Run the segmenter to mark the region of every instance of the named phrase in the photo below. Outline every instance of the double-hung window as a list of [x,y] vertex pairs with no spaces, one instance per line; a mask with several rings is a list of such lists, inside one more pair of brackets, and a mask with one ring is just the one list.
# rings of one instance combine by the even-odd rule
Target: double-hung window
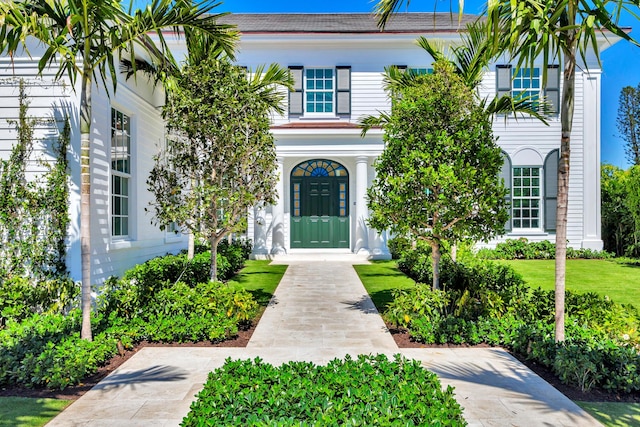
[[539,101],[544,97],[552,110],[547,113],[556,114],[559,110],[559,88],[560,82],[559,69],[559,65],[549,65],[547,68],[547,74],[546,87],[543,88],[543,80],[540,67],[515,69],[510,65],[496,65],[496,88],[498,96],[510,95],[517,100],[528,97],[531,103],[535,106],[539,105]]
[[541,221],[541,169],[536,167],[515,167],[512,174],[513,178],[511,190],[512,216],[513,228],[518,229],[536,229],[540,228]]
[[129,223],[129,203],[131,179],[131,150],[130,117],[112,107],[111,112],[111,233],[112,237],[128,237],[130,232]]
[[289,93],[289,114],[296,116],[326,116],[333,117],[341,115],[347,115],[351,113],[351,68],[347,66],[338,66],[334,68],[291,66],[289,68],[294,81],[294,91]]
[[512,166],[510,157],[503,152],[504,163],[500,175],[509,190],[506,198],[510,208],[510,218],[505,227],[506,231],[536,231],[555,232],[556,228],[557,193],[557,180],[559,157],[559,150],[555,149],[548,153],[542,166]]

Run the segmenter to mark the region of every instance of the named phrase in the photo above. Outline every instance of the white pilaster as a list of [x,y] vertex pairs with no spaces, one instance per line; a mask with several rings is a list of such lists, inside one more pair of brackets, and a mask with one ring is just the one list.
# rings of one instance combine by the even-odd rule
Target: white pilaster
[[604,247],[601,237],[600,163],[600,128],[601,118],[600,114],[601,94],[601,70],[591,70],[583,74],[584,100],[583,104],[584,112],[583,152],[584,157],[583,176],[583,196],[583,239],[581,245],[584,248],[600,250]]
[[368,226],[366,222],[368,218],[368,211],[366,199],[368,176],[368,168],[369,156],[356,156],[356,186],[355,215],[356,229],[355,236],[354,253],[369,253],[369,235]]
[[277,199],[276,203],[273,207],[272,224],[271,222],[272,241],[271,254],[274,255],[286,254],[284,218],[284,208],[285,204],[284,195],[284,182],[285,178],[284,173],[284,161],[282,157],[277,157],[277,171],[279,179],[276,185]]

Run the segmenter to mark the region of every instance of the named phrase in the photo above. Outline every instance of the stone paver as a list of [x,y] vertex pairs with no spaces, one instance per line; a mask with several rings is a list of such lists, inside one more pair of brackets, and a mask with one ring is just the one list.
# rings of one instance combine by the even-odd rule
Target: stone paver
[[503,350],[470,348],[448,349],[435,348],[415,349],[398,349],[351,265],[359,262],[359,258],[346,254],[338,256],[313,255],[282,258],[279,262],[291,264],[246,348],[204,348],[148,347],[143,349],[50,422],[47,426],[177,426],[189,410],[189,406],[213,369],[221,366],[227,358],[238,359],[259,358],[276,365],[290,361],[309,361],[320,364],[347,355],[384,353],[390,356],[399,353],[421,362],[440,377],[443,384],[454,386],[457,399],[464,409],[464,415],[470,426],[600,426],[592,417]]

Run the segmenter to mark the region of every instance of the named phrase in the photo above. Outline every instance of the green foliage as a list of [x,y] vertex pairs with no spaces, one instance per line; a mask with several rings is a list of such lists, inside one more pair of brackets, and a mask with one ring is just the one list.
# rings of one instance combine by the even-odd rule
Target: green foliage
[[[383,315],[387,321],[409,329],[413,338],[424,343],[487,344],[504,346],[552,369],[563,382],[587,390],[597,387],[621,393],[632,393],[640,390],[640,314],[635,307],[616,303],[595,293],[566,292],[566,311],[567,335],[565,343],[555,344],[553,328],[555,311],[555,292],[538,289],[529,292],[522,280],[510,267],[482,260],[453,263],[447,259],[443,265],[442,280],[446,291],[432,291],[428,286],[420,285],[408,290],[397,290],[392,293],[394,298]],[[410,274],[423,274],[427,280],[429,271],[426,250],[404,251],[398,264]],[[516,242],[519,253],[526,253],[525,247]]]
[[[148,188],[156,196],[151,206],[155,221],[163,227],[172,222],[209,242],[214,255],[211,260],[210,279],[217,280],[215,263],[217,246],[224,236],[244,228],[248,209],[259,203],[274,203],[277,166],[274,139],[270,132],[269,114],[282,100],[282,93],[272,94],[272,86],[259,84],[249,78],[245,69],[231,64],[228,60],[210,57],[197,63],[186,65],[175,79],[175,84],[168,93],[168,100],[164,113],[171,135],[167,148],[156,157],[154,166],[147,181]],[[288,84],[283,73],[280,80],[271,83]],[[274,100],[264,93],[274,95]]]
[[[77,332],[81,321],[81,312],[75,309],[64,315],[53,312],[45,314],[30,314],[29,307],[32,298],[42,301],[42,296],[31,297],[31,293],[35,291],[25,279],[4,282],[15,291],[0,294],[0,308],[12,313],[4,329],[0,329],[0,385],[17,384],[34,387],[62,388],[79,382],[116,353],[118,341],[126,348],[142,340],[166,342],[219,341],[237,334],[238,328],[249,324],[258,313],[258,304],[249,292],[231,288],[219,282],[207,282],[208,253],[201,253],[192,263],[186,262],[186,255],[157,258],[126,272],[123,279],[111,278],[101,297],[99,314],[92,318],[94,341],[82,340]],[[227,247],[231,253],[247,254],[246,245],[238,244]],[[220,266],[231,265],[220,254]]]
[[620,92],[619,101],[618,112],[616,120],[617,127],[623,140],[625,141],[625,153],[628,161],[633,165],[640,166],[640,83],[637,88],[630,86],[623,87]]
[[[49,287],[59,284],[64,287],[57,291],[62,294],[66,285],[67,271],[65,263],[67,230],[69,222],[68,208],[69,204],[68,167],[67,153],[70,137],[69,119],[65,119],[63,127],[51,148],[56,160],[51,163],[39,160],[46,171],[34,179],[27,179],[27,166],[32,159],[32,150],[35,139],[34,132],[36,126],[51,123],[28,117],[29,100],[27,99],[25,81],[19,80],[19,117],[16,123],[17,137],[9,159],[0,161],[0,288],[3,281],[18,277],[29,277],[33,287],[45,286]],[[49,302],[35,300],[29,309],[36,311]],[[69,300],[60,300],[59,305],[64,306]],[[31,295],[39,293],[35,290]]]
[[116,353],[116,341],[99,333],[93,341],[80,340],[78,332],[81,313],[76,309],[65,315],[53,314],[45,315],[35,314],[21,322],[10,322],[0,333],[0,384],[22,384],[30,387],[39,386],[62,389],[68,385],[77,383],[89,374],[94,373],[99,365]]
[[414,426],[423,425],[462,426],[466,425],[459,405],[455,400],[450,386],[443,390],[437,376],[423,368],[418,361],[409,361],[398,355],[391,362],[385,355],[369,356],[360,355],[356,360],[347,355],[344,360],[334,359],[325,366],[306,362],[291,362],[275,367],[259,359],[240,361],[227,360],[223,366],[210,373],[204,388],[198,395],[198,400],[192,404],[190,413],[183,419],[181,426],[227,425],[259,426],[337,425],[351,426],[364,425],[393,425]]
[[[495,249],[484,248],[479,250],[476,255],[478,258],[500,260],[531,259],[555,259],[555,244],[547,240],[536,242],[530,242],[525,238],[508,239],[504,242],[498,243]],[[614,254],[604,251],[596,251],[584,248],[576,249],[567,247],[567,259],[608,259],[613,258]]]
[[[375,163],[376,177],[368,192],[368,205],[372,212],[370,222],[378,230],[388,229],[394,234],[428,241],[434,251],[434,268],[437,273],[439,248],[443,241],[459,241],[468,238],[486,240],[502,230],[507,218],[505,203],[506,190],[498,177],[503,162],[499,148],[495,143],[487,113],[479,105],[474,91],[467,86],[446,61],[437,61],[434,66],[434,73],[420,77],[416,84],[404,87],[393,93],[392,113],[383,125],[385,149]],[[434,274],[433,285],[439,287],[438,274]]]

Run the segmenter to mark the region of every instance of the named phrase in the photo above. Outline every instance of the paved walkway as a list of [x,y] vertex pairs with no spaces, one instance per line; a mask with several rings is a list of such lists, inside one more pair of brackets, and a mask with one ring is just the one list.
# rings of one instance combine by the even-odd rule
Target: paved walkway
[[187,413],[196,393],[201,389],[210,371],[222,365],[226,358],[242,359],[259,357],[272,364],[303,360],[321,363],[350,354],[384,353],[390,356],[400,352],[409,358],[421,360],[424,366],[438,374],[443,384],[454,386],[457,400],[464,407],[464,415],[470,426],[600,426],[588,414],[502,349],[398,349],[351,265],[359,260],[353,256],[327,257],[313,255],[280,260],[290,265],[246,348],[204,348],[148,347],[143,349],[59,415],[47,426],[177,426]]

